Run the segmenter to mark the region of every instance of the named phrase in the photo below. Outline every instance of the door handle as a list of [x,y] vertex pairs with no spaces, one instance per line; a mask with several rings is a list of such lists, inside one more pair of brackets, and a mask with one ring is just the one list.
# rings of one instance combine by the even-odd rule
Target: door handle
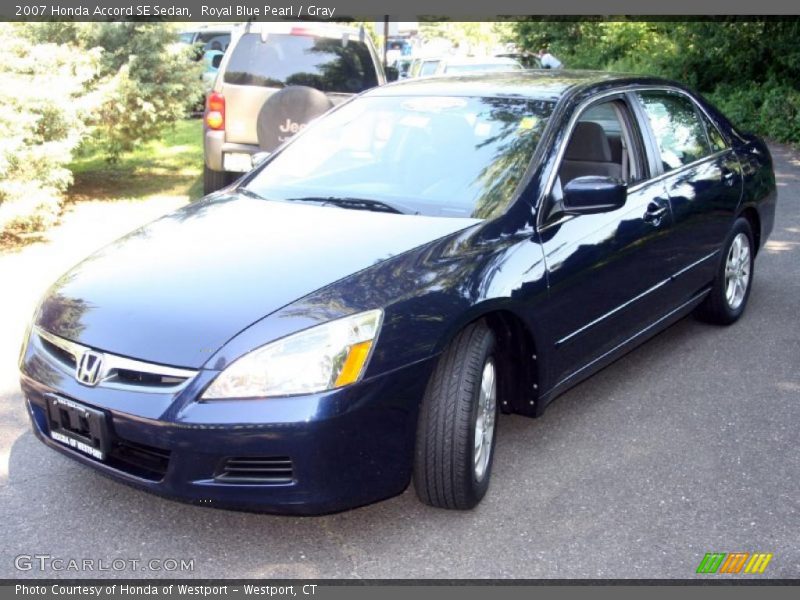
[[667,207],[654,201],[649,203],[643,218],[645,221],[657,226],[659,225],[661,221],[667,213]]
[[732,186],[734,182],[735,176],[735,172],[726,168],[722,170],[722,176],[724,184],[728,186]]

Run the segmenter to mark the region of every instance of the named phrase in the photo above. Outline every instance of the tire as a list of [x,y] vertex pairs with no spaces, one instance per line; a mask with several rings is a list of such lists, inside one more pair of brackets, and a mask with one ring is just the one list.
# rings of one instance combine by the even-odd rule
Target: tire
[[[495,426],[498,413],[497,390],[498,386],[494,335],[482,320],[465,328],[451,343],[440,358],[428,384],[418,420],[413,481],[418,497],[425,503],[437,507],[452,509],[471,509],[479,503],[488,489],[496,439]],[[477,450],[475,442],[480,434],[481,450]],[[482,384],[489,393],[481,393]],[[490,383],[488,373],[492,374]]]
[[233,181],[233,176],[227,172],[223,171],[215,171],[204,165],[203,172],[203,187],[205,195],[215,192],[225,187]]
[[710,292],[698,309],[698,314],[703,320],[720,325],[729,325],[738,320],[745,310],[752,286],[754,271],[754,251],[753,233],[748,220],[738,217],[724,243],[720,262]]

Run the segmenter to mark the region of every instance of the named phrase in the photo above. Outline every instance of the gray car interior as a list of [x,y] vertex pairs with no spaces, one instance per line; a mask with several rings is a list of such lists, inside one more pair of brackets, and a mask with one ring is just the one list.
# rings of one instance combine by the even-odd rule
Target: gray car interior
[[579,121],[576,126],[566,150],[559,173],[562,180],[562,185],[578,177],[595,175],[618,178],[622,178],[622,163],[615,161],[612,152],[611,144],[602,126],[596,122],[586,121]]
[[585,176],[601,176],[617,178],[630,183],[639,179],[641,170],[631,158],[630,151],[630,134],[623,124],[622,109],[616,101],[609,101],[592,107],[585,112],[575,126],[564,153],[561,164],[550,195],[548,215],[552,215],[563,210],[563,186],[575,178]]

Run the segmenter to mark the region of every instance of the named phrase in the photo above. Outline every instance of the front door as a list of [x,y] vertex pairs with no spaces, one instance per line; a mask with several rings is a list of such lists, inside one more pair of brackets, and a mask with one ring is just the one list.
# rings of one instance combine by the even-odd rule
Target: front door
[[[543,247],[548,276],[550,300],[541,319],[553,358],[549,380],[555,385],[564,382],[664,315],[670,309],[663,297],[663,289],[669,281],[669,255],[671,251],[672,217],[663,179],[651,180],[641,135],[625,98],[619,97],[590,106],[583,112],[576,123],[562,158],[539,233],[539,240]],[[624,179],[629,185],[627,201],[622,208],[597,214],[568,215],[559,211],[560,191],[572,177],[602,175]]]

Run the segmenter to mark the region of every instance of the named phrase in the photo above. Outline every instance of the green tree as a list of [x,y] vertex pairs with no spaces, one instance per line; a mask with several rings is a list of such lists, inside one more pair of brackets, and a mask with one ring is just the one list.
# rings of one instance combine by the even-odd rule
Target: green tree
[[110,161],[116,159],[121,152],[132,149],[136,144],[158,137],[165,128],[186,115],[187,111],[197,104],[202,94],[200,82],[202,66],[193,60],[193,51],[190,46],[177,43],[176,27],[172,24],[147,22],[124,22],[120,23],[46,23],[26,25],[26,33],[34,41],[41,43],[67,43],[82,51],[100,51],[100,68],[96,78],[90,83],[88,91],[100,99],[90,121],[93,136],[107,149]]
[[513,34],[513,25],[509,22],[500,21],[494,22],[465,22],[443,21],[420,21],[419,32],[422,40],[445,39],[455,46],[477,54],[490,52],[499,44],[508,40]]
[[68,166],[83,140],[91,135],[105,150],[110,161],[139,143],[158,137],[165,128],[184,116],[201,94],[200,64],[192,60],[190,46],[178,44],[174,25],[155,23],[86,23],[65,22],[0,24],[0,126],[4,134],[0,138],[0,236],[42,229],[53,223],[59,214],[64,192],[73,179]]
[[514,24],[515,40],[520,47],[534,51],[547,47],[570,68],[589,68],[646,74],[678,80],[706,95],[741,127],[783,141],[800,143],[800,19],[776,20],[769,19],[743,20],[731,17],[723,20],[669,21],[638,21],[622,19],[607,22],[596,19],[519,21]]
[[36,44],[20,34],[20,27],[9,24],[0,24],[0,97],[0,190],[0,235],[36,230],[51,225],[60,209],[62,194],[71,182],[71,174],[67,167],[75,150],[87,132],[87,122],[96,106],[94,100],[86,94],[87,86],[96,79],[100,70],[100,50],[82,52],[67,43]]

